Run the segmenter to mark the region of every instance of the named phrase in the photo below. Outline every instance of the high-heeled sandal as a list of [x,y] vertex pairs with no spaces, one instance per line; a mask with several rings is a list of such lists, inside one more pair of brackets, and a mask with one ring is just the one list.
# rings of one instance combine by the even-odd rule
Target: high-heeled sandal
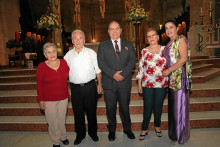
[[146,135],[147,137],[148,133],[147,131],[143,136],[140,132],[139,139],[141,141],[143,141],[145,138]]
[[176,142],[172,140],[171,139],[171,144],[174,145],[176,144]]
[[156,136],[158,137],[162,137],[162,132],[160,130],[158,133],[158,130],[157,132],[155,128]]

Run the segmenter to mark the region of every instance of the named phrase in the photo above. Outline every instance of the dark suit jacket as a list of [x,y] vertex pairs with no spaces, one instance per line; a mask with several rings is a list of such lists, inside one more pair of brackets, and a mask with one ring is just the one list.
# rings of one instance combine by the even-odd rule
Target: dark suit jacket
[[[102,72],[102,78],[103,88],[106,89],[112,89],[112,85],[115,84],[117,84],[119,88],[131,88],[132,69],[133,70],[134,69],[136,62],[136,58],[134,48],[132,43],[128,41],[121,39],[121,50],[119,60],[117,59],[114,47],[112,42],[110,38],[109,40],[100,43],[100,44],[98,48],[98,56],[97,54],[98,61],[98,65]],[[122,72],[121,74],[124,78],[124,80],[120,82],[115,81],[113,78],[114,74],[118,71],[119,71],[122,70]]]

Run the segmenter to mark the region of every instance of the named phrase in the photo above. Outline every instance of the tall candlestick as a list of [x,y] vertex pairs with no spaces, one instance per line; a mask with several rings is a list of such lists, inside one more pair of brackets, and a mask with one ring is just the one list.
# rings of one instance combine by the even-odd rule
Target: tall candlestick
[[210,8],[212,8],[212,1],[210,1]]
[[201,15],[203,12],[203,8],[201,6],[200,10],[201,8]]

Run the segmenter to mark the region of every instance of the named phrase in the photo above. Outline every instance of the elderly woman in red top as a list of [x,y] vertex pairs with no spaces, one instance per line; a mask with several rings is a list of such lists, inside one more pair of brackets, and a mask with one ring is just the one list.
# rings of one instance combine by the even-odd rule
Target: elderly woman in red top
[[69,72],[69,68],[65,60],[61,59],[57,59],[57,48],[55,44],[51,43],[46,43],[43,47],[43,51],[45,56],[47,60],[44,62],[40,63],[38,67],[37,68],[37,88],[38,100],[40,104],[40,108],[44,110],[45,110],[45,114],[47,122],[49,126],[48,129],[51,140],[53,144],[53,147],[60,147],[60,142],[61,140],[63,144],[68,145],[69,143],[66,133],[65,123],[68,103],[68,98],[69,96],[68,91],[67,80]]
[[161,117],[162,113],[163,103],[167,90],[168,82],[168,78],[163,76],[162,72],[166,69],[166,61],[162,53],[163,49],[164,51],[164,46],[158,45],[159,37],[157,33],[157,32],[154,28],[150,28],[147,32],[147,39],[150,45],[142,50],[141,55],[139,62],[138,74],[136,77],[138,80],[138,87],[139,93],[143,93],[144,107],[143,119],[142,126],[142,130],[139,137],[139,140],[144,140],[144,138],[148,133],[148,127],[151,117],[152,111],[154,111],[154,125],[156,134],[158,137],[162,137],[162,133],[160,128],[161,122]]

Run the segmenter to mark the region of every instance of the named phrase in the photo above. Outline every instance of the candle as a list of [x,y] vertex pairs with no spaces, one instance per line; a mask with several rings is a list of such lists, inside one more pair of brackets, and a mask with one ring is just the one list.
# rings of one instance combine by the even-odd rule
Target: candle
[[201,6],[200,10],[201,8],[201,14],[203,14],[203,8]]
[[19,42],[19,32],[15,32],[15,36],[16,42]]
[[160,31],[162,28],[162,24],[159,24]]
[[210,10],[212,7],[212,1],[210,1]]

